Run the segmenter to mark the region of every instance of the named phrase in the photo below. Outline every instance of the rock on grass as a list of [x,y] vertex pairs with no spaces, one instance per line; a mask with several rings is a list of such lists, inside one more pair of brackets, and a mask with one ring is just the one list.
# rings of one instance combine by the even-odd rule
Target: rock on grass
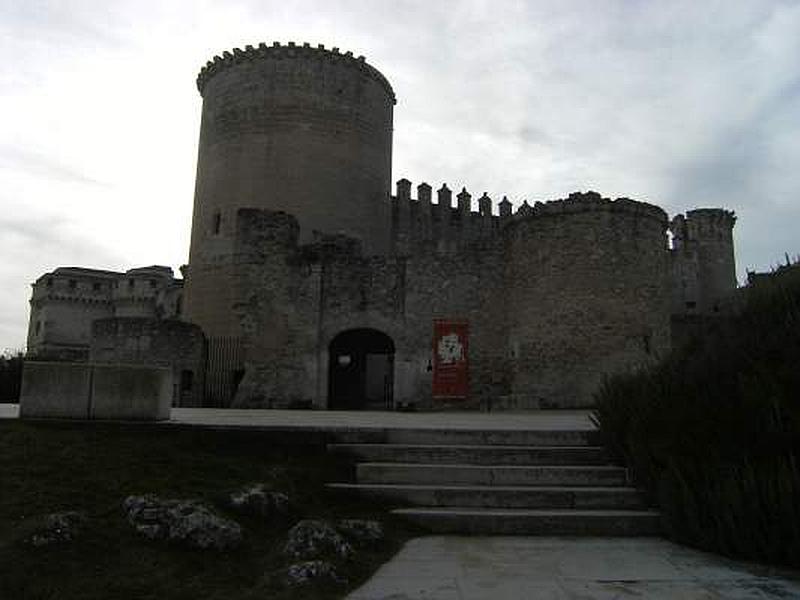
[[357,544],[362,545],[374,544],[383,540],[385,536],[382,525],[379,521],[363,519],[341,519],[336,524],[336,529],[346,537]]
[[329,562],[321,560],[312,560],[292,564],[287,568],[283,578],[283,584],[288,587],[294,587],[317,582],[328,582],[338,584],[342,584],[346,583],[346,579],[339,574],[335,566]]
[[290,510],[289,498],[285,493],[269,489],[268,484],[258,483],[247,486],[228,495],[225,502],[231,509],[263,518],[268,521],[282,520],[288,517]]
[[334,556],[340,559],[349,558],[353,553],[353,547],[336,529],[333,525],[323,520],[302,520],[289,530],[287,542],[284,547],[284,554],[294,559],[314,559],[326,556]]
[[88,519],[85,513],[74,511],[47,514],[41,518],[41,522],[36,525],[33,532],[24,540],[35,547],[41,547],[71,542],[75,540],[85,528]]
[[123,506],[129,523],[142,535],[150,539],[179,543],[193,548],[225,550],[237,547],[242,541],[241,527],[235,522],[215,514],[207,505],[195,500],[162,499],[152,494],[142,496],[131,496],[125,499]]

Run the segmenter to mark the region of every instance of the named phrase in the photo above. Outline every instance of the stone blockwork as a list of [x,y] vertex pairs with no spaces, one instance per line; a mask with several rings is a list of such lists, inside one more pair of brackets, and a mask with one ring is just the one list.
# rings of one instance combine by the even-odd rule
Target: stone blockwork
[[732,211],[706,208],[689,211],[684,215],[676,215],[669,226],[673,237],[671,257],[672,277],[672,314],[691,316],[721,312],[727,298],[736,286],[734,250],[732,233],[736,218]]
[[532,216],[514,221],[507,231],[506,283],[508,291],[508,348],[511,358],[511,406],[522,407],[586,405],[605,375],[634,367],[663,355],[670,348],[668,289],[667,216],[660,208],[622,198],[612,202],[592,193],[571,195],[566,201],[534,206]]
[[456,315],[470,320],[475,351],[472,375],[473,403],[500,391],[490,355],[499,353],[499,340],[494,323],[502,311],[497,304],[502,272],[497,270],[500,244],[476,247],[456,257],[421,254],[410,256],[364,256],[357,241],[343,236],[321,236],[309,245],[298,245],[298,224],[289,214],[254,210],[239,210],[237,234],[237,292],[242,300],[235,306],[241,322],[246,358],[246,373],[235,402],[240,406],[285,406],[294,401],[311,401],[320,408],[326,407],[330,341],[340,332],[365,327],[389,334],[395,345],[394,401],[428,405],[431,385],[431,325],[434,318]]
[[172,269],[164,266],[150,266],[120,272],[74,267],[61,267],[41,276],[32,284],[31,311],[28,330],[27,351],[28,357],[44,360],[87,360],[92,333],[92,325],[96,320],[118,316],[158,319],[179,318],[182,314],[183,280],[174,278]]
[[364,256],[357,240],[343,236],[321,236],[312,244],[298,245],[299,227],[292,215],[252,209],[238,212],[236,243],[236,303],[245,349],[245,376],[236,399],[239,406],[286,406],[289,402],[307,400],[326,408],[330,342],[339,332],[360,328],[376,329],[389,335],[395,344],[395,402],[430,406],[432,323],[436,318],[460,318],[470,323],[470,399],[459,407],[502,404],[519,408],[587,405],[602,376],[652,359],[669,349],[667,215],[658,207],[625,199],[611,201],[589,192],[534,207],[509,219],[495,234],[459,242],[459,251],[438,251],[425,243],[406,255]]
[[203,401],[205,366],[205,338],[201,329],[193,324],[173,319],[165,320],[131,317],[118,317],[97,320],[93,323],[90,351],[90,361],[94,363],[113,363],[164,366],[171,367],[173,372],[173,406],[201,406]]
[[230,244],[238,209],[254,207],[293,213],[301,224],[303,241],[311,241],[314,230],[329,232],[345,231],[362,239],[370,251],[385,251],[388,243],[387,213],[391,171],[392,118],[395,95],[387,80],[361,57],[322,47],[262,44],[217,57],[202,70],[197,80],[203,103],[190,257],[191,275],[187,285],[187,307],[190,318],[212,337],[232,336],[237,326],[229,311],[232,269]]

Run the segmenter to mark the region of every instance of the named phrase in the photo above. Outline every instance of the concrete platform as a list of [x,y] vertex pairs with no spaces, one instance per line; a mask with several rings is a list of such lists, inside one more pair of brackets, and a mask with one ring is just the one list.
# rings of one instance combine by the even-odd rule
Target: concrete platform
[[433,536],[412,539],[365,584],[348,596],[348,600],[500,600],[553,599],[561,600],[635,598],[674,600],[771,599],[800,598],[800,573],[778,571],[701,552],[657,538],[480,537]]
[[[454,437],[464,436],[468,439],[477,428],[491,437],[492,431],[543,432],[557,436],[559,431],[568,443],[575,432],[591,432],[596,429],[590,418],[590,410],[565,410],[485,413],[477,412],[421,412],[413,413],[373,411],[272,410],[251,409],[172,408],[169,424],[192,425],[219,429],[238,428],[271,430],[304,429],[314,431],[391,430],[395,436],[391,441],[395,443],[420,443],[416,437],[421,434],[405,430],[425,429],[454,431]],[[18,404],[0,404],[0,418],[19,418]]]
[[[328,430],[369,429],[394,429],[470,430],[535,431],[593,431],[595,427],[589,416],[591,411],[585,410],[551,411],[533,411],[521,413],[439,412],[423,412],[413,413],[374,411],[265,410],[189,408],[173,408],[170,422],[182,424],[221,427],[248,428],[316,428]],[[415,443],[400,441],[391,440],[395,443]]]
[[19,404],[0,403],[0,419],[15,419],[19,417]]

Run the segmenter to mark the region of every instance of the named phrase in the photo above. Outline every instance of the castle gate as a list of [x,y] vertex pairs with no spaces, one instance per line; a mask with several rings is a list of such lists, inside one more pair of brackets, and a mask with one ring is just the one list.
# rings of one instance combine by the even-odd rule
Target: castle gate
[[394,360],[395,347],[391,337],[377,330],[362,328],[345,331],[339,334],[331,341],[329,351],[328,409],[340,409],[391,410],[393,406]]

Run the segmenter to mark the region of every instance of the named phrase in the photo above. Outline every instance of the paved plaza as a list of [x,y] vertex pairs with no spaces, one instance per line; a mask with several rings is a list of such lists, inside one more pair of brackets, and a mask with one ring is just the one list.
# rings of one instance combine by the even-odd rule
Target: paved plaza
[[782,574],[755,565],[728,560],[719,556],[698,551],[658,538],[471,537],[453,536],[437,536],[412,539],[364,585],[348,596],[347,600],[565,600],[637,598],[675,600],[726,600],[800,598],[800,580],[796,575]]
[[[260,409],[172,408],[169,424],[227,428],[250,428],[270,430],[304,429],[318,431],[421,428],[428,429],[542,430],[591,430],[595,428],[588,410],[567,410],[487,413],[475,412],[418,412],[292,410]],[[18,404],[0,404],[0,418],[18,418]]]
[[[549,430],[564,431],[595,429],[588,410],[566,410],[486,413],[476,412],[411,412],[244,409],[172,408],[170,421],[162,423],[218,428],[250,428],[268,430],[292,430],[331,431],[401,429],[414,428],[431,429],[537,430]],[[19,418],[18,404],[0,404],[0,418]]]
[[590,410],[568,410],[484,413],[478,412],[417,412],[292,410],[262,410],[173,408],[170,422],[191,425],[268,428],[355,429],[384,429],[407,428],[442,429],[531,430],[592,430],[594,426],[590,418]]

